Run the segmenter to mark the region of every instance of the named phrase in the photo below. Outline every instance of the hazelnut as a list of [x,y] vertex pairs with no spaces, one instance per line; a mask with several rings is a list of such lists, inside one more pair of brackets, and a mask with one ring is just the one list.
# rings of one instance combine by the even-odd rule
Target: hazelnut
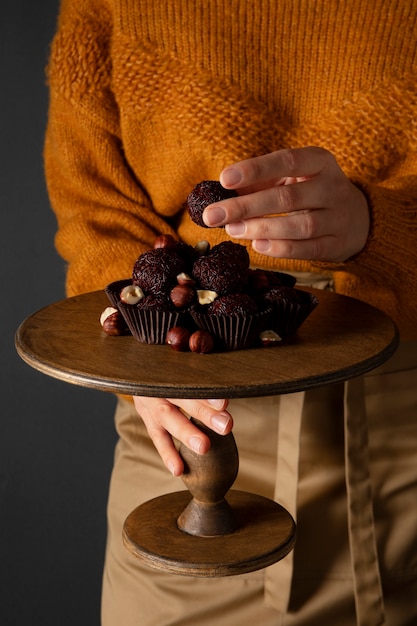
[[101,314],[100,319],[100,324],[103,326],[105,319],[109,316],[113,314],[118,312],[118,309],[114,307],[110,306],[109,306],[105,308]]
[[197,290],[197,294],[198,300],[200,305],[211,304],[218,296],[218,295],[215,291],[207,290]]
[[162,234],[157,237],[154,242],[154,248],[162,248],[175,249],[177,246],[177,242],[173,236],[169,234]]
[[282,339],[275,331],[271,330],[265,330],[260,333],[260,338],[262,345],[266,347],[273,346],[279,344],[282,340]]
[[191,334],[190,330],[184,327],[178,326],[174,326],[168,330],[165,342],[173,349],[177,351],[189,351],[189,339]]
[[198,330],[191,334],[189,341],[189,347],[192,352],[203,354],[209,353],[213,351],[214,346],[214,342],[213,338],[210,333],[204,330]]
[[179,309],[185,308],[189,306],[194,301],[196,293],[192,287],[186,285],[182,285],[178,284],[172,289],[170,293],[170,298],[175,307]]
[[193,278],[184,272],[183,272],[179,274],[178,274],[176,278],[179,285],[195,286],[195,282]]
[[144,296],[144,291],[137,285],[131,284],[126,286],[121,290],[120,297],[121,301],[127,304],[133,305],[138,303]]
[[100,317],[100,323],[104,332],[108,335],[115,336],[121,335],[125,334],[126,330],[126,325],[124,320],[121,314],[116,308],[112,307],[107,307],[102,313]]
[[197,252],[199,256],[203,256],[207,255],[210,249],[210,244],[207,240],[202,240],[195,245],[194,248]]

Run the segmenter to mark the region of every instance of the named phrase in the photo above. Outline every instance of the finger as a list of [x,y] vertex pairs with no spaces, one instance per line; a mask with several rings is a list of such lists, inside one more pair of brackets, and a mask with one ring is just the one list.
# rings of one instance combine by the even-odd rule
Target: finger
[[[240,196],[210,205],[203,211],[203,220],[208,227],[216,227],[239,223],[253,218],[267,215],[287,213],[319,207],[326,207],[329,203],[329,193],[328,188],[319,177],[305,180],[302,182],[272,187],[250,194]],[[234,227],[231,229],[225,228],[230,236],[240,235],[245,235]]]
[[203,455],[210,449],[210,439],[203,433],[184,415],[183,410],[195,417],[220,434],[226,434],[231,430],[233,423],[232,416],[225,410],[228,400],[174,400],[170,401],[166,399],[134,397],[135,405],[157,450],[166,466],[175,476],[179,476],[184,470],[184,464],[173,442],[173,438],[198,453]]
[[[226,409],[229,401],[224,399],[214,400],[200,400],[174,399],[170,401],[173,402],[190,416],[198,420],[217,433],[221,435],[225,435],[231,431],[233,426],[233,420],[230,414]],[[193,427],[193,434],[196,435],[196,432]],[[198,434],[202,434],[200,430]],[[183,443],[187,445],[185,441]]]
[[287,178],[309,177],[318,175],[324,168],[335,165],[335,160],[331,153],[321,147],[312,146],[300,148],[279,150],[272,153],[241,161],[224,169],[220,175],[220,182],[226,188],[240,189],[256,185],[261,181],[277,181]]
[[340,246],[336,237],[332,235],[311,239],[303,240],[279,239],[281,240],[263,239],[257,239],[251,242],[254,250],[267,256],[278,258],[308,260],[339,262],[343,260],[344,256],[340,254]]
[[[168,410],[170,410],[170,403],[163,399],[142,397],[138,396],[133,398],[134,403],[138,414],[144,423],[150,438],[165,465],[174,476],[180,476],[184,470],[184,464],[182,459],[177,450],[171,435],[161,423],[160,418]],[[172,407],[172,410],[176,410],[178,419],[188,420],[177,407]]]
[[230,224],[226,225],[226,232],[232,237],[237,239],[242,238],[252,240],[297,240],[302,241],[319,238],[328,235],[334,234],[333,221],[333,212],[327,209],[317,209],[313,210],[303,210],[280,216],[256,218],[234,224]]
[[178,477],[184,472],[184,463],[182,458],[178,451],[170,434],[165,429],[159,428],[153,428],[150,426],[147,430],[153,444],[166,468],[169,470],[172,475]]

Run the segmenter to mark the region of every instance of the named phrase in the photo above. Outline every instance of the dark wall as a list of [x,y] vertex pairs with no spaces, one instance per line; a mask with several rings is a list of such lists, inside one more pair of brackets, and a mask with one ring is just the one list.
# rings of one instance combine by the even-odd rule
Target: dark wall
[[108,483],[112,462],[115,437],[112,418],[115,402],[112,395],[75,386],[48,377],[34,370],[20,360],[14,349],[14,334],[21,321],[34,311],[64,297],[64,264],[54,251],[55,218],[50,208],[44,182],[42,155],[48,96],[44,76],[49,44],[55,28],[59,0],[15,0],[3,8],[0,24],[0,189],[1,284],[2,288],[0,360],[1,369],[0,426],[0,626],[94,626],[99,624],[100,591],[106,527],[105,514]]

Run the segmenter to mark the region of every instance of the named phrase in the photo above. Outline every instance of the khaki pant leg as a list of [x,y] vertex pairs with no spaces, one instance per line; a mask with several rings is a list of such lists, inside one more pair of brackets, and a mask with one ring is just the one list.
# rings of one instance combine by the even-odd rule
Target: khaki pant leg
[[[290,609],[283,622],[287,626],[321,626],[327,623],[348,626],[356,624],[353,597],[350,550],[346,520],[347,508],[343,460],[343,424],[340,385],[310,391],[307,395],[303,413],[300,458],[300,477],[298,493],[298,536],[294,554],[294,574]],[[376,539],[385,606],[386,626],[412,626],[417,623],[417,342],[402,343],[396,354],[385,364],[365,376],[365,398],[368,421],[369,451]]]
[[[284,626],[354,626],[356,622],[347,520],[347,506],[344,452],[344,412],[343,407],[344,387],[342,383],[306,391],[302,417],[300,444],[299,477],[297,504],[297,538],[293,556],[293,579],[288,611],[283,620]],[[271,567],[271,585],[274,578],[274,568],[279,570],[281,563]],[[279,587],[279,577],[273,582]]]
[[417,342],[407,342],[401,344],[396,354],[384,365],[366,376],[366,399],[369,422],[370,469],[374,499],[374,512],[379,561],[387,620],[387,626],[411,626],[417,623]]

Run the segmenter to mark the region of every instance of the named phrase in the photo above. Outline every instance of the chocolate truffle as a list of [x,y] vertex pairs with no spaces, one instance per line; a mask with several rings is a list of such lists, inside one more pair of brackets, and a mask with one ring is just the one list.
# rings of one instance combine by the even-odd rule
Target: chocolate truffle
[[244,291],[246,287],[248,279],[249,261],[249,254],[244,246],[229,241],[225,241],[213,247],[207,255],[199,258],[194,264],[192,274],[198,284],[204,289],[215,291],[219,295],[223,295],[229,293],[238,293]]
[[140,286],[145,293],[151,293],[155,294],[166,293],[176,285],[177,281],[177,275],[187,270],[187,263],[174,250],[165,248],[155,248],[147,251],[140,255],[133,266],[132,279],[133,283]]
[[193,222],[202,227],[207,228],[206,224],[203,222],[202,215],[205,208],[210,204],[234,197],[238,195],[234,190],[226,190],[218,181],[210,180],[206,180],[197,184],[188,196],[186,204],[189,214]]
[[208,313],[212,315],[240,315],[253,314],[257,312],[257,307],[256,303],[249,295],[242,293],[235,293],[217,297],[208,307]]

